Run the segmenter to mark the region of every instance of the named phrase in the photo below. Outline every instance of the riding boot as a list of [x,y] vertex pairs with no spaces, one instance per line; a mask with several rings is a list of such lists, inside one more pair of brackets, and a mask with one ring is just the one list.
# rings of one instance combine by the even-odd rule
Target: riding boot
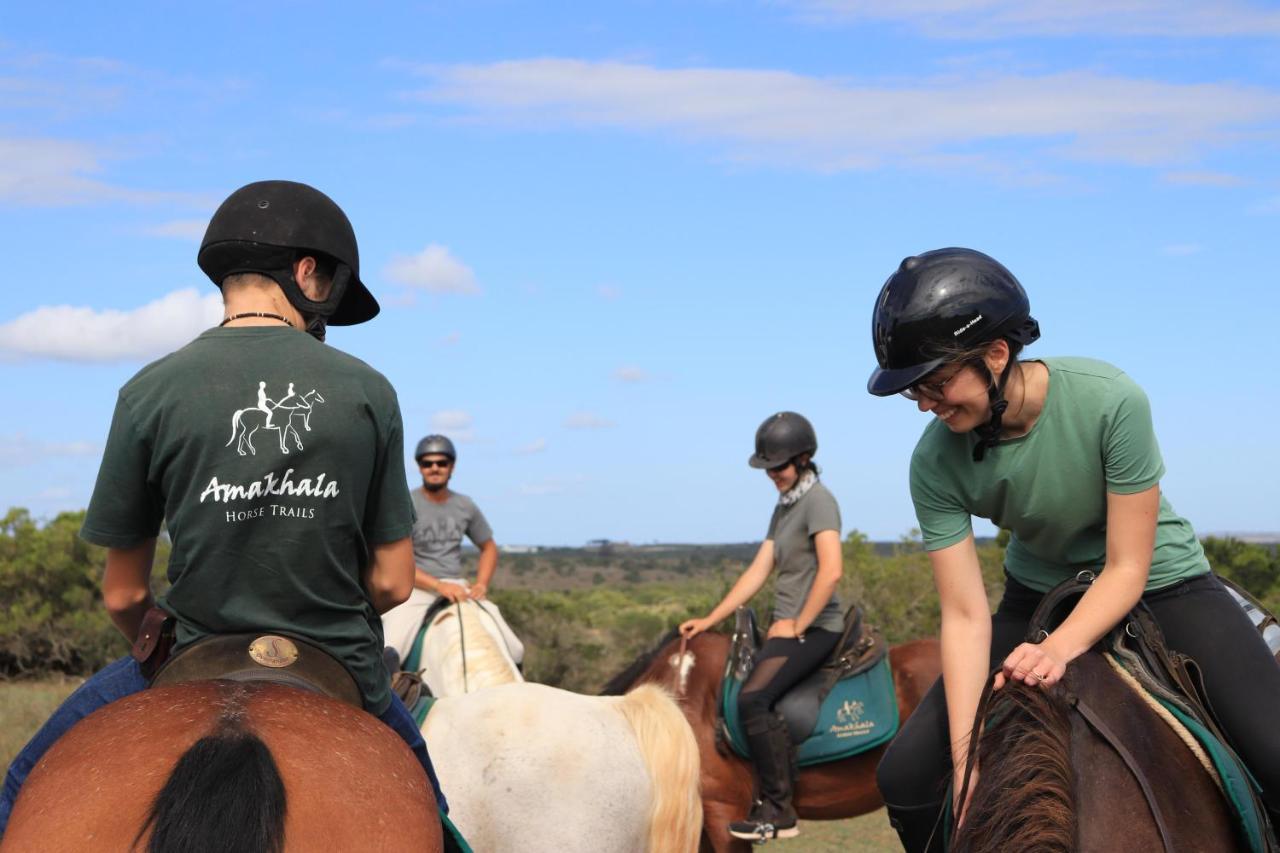
[[789,838],[799,835],[797,815],[792,804],[795,770],[793,749],[785,720],[775,712],[762,717],[745,721],[744,727],[754,771],[758,799],[746,821],[732,821],[729,826],[730,834],[741,839],[762,842],[775,838]]
[[917,806],[897,806],[885,803],[890,823],[898,834],[905,853],[944,853],[944,828],[939,816],[943,808],[941,801]]

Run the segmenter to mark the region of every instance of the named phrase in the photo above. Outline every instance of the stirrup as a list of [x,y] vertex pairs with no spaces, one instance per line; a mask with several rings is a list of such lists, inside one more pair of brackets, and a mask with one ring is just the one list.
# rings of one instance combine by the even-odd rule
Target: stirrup
[[749,841],[754,844],[763,844],[775,838],[790,838],[799,836],[798,821],[787,827],[779,827],[770,820],[750,820],[734,821],[729,824],[730,835],[737,839]]

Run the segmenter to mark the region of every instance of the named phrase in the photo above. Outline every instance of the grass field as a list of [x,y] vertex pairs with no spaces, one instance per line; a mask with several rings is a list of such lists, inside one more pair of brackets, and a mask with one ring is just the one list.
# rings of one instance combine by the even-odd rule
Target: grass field
[[[12,758],[57,706],[78,684],[79,680],[28,682],[0,682],[0,766],[7,767]],[[830,822],[802,821],[802,836],[792,840],[775,842],[768,849],[781,853],[888,853],[901,849],[882,811],[851,820]]]

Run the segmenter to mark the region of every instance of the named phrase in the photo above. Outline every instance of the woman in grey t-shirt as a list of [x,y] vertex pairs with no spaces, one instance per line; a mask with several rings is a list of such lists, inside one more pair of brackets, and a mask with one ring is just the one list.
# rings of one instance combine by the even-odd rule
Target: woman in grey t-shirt
[[754,669],[739,696],[739,714],[749,744],[758,795],[747,820],[729,823],[731,835],[748,840],[798,836],[797,817],[793,807],[792,746],[785,721],[772,707],[792,687],[826,661],[839,638],[843,621],[835,589],[842,572],[839,509],[833,496],[819,480],[813,457],[817,449],[816,435],[809,421],[795,412],[780,412],[766,419],[756,433],[756,453],[749,458],[750,466],[764,469],[780,494],[764,541],[752,562],[722,601],[705,618],[688,620],[679,627],[687,639],[717,624],[747,602],[762,588],[771,573],[776,573],[775,606],[767,638]]

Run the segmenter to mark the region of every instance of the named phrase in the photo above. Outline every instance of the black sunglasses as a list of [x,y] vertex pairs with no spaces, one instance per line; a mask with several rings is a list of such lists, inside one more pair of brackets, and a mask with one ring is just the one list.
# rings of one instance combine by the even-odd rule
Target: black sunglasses
[[419,467],[424,469],[437,468],[448,468],[452,466],[453,462],[447,459],[441,460],[422,459],[418,461]]
[[766,469],[770,473],[776,474],[780,473],[792,465],[794,460],[788,460],[780,464]]

